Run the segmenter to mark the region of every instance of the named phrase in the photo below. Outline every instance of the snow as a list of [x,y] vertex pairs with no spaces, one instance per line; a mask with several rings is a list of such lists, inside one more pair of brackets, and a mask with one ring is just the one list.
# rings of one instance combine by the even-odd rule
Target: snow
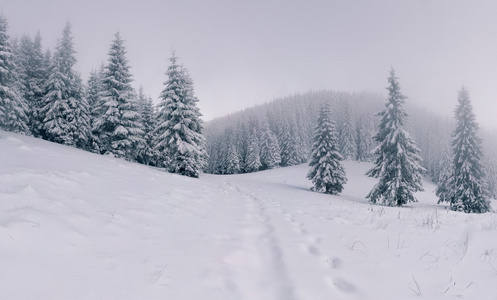
[[364,197],[378,180],[364,175],[373,165],[365,163],[344,162],[348,180],[340,197],[308,191],[312,184],[306,177],[309,166],[303,165],[241,175],[203,175],[197,180],[109,157],[100,156],[25,136],[0,131],[0,282],[0,299],[311,299],[497,299],[497,217],[493,214],[467,214],[449,211],[437,203],[434,184],[424,182],[425,191],[415,194],[419,201],[402,208],[370,205]]

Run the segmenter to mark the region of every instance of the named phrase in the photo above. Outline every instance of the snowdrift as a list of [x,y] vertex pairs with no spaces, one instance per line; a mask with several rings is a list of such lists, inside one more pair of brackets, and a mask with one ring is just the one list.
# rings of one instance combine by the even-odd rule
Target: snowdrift
[[345,162],[348,181],[341,196],[330,196],[309,191],[311,184],[305,177],[308,167],[304,165],[249,174],[228,176],[202,175],[200,179],[192,179],[114,158],[101,156],[32,138],[0,131],[0,299],[7,299],[304,299],[497,299],[497,217],[493,214],[471,215],[449,211],[442,205],[437,205],[433,184],[424,181],[425,192],[417,193],[419,202],[400,208],[369,205],[364,197],[377,180],[363,176],[371,164]]

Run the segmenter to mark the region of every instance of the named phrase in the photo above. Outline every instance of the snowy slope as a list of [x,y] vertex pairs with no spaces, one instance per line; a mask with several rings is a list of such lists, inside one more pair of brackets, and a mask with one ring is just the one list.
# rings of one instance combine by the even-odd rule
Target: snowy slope
[[226,176],[202,175],[200,179],[186,178],[118,159],[100,156],[31,138],[0,131],[0,299],[283,299],[497,299],[497,218],[494,214],[470,215],[448,211],[436,202],[433,184],[425,183],[426,192],[417,194],[420,202],[401,208],[371,206],[364,198],[376,181],[363,175],[370,164],[347,162],[345,166],[349,180],[341,196],[330,196],[308,191],[311,182],[304,178],[308,168],[304,165],[250,174]]

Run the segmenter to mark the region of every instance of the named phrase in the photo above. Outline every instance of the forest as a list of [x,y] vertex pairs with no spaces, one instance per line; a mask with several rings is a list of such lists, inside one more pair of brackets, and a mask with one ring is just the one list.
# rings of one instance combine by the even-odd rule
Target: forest
[[[26,35],[19,38],[9,38],[7,18],[3,15],[0,19],[0,61],[2,65],[0,76],[0,127],[5,130],[29,135],[96,153],[124,158],[131,161],[166,169],[170,172],[196,177],[202,172],[217,174],[229,174],[246,173],[306,163],[310,159],[314,134],[321,105],[325,103],[329,105],[332,118],[336,125],[338,149],[344,159],[373,163],[378,142],[374,139],[380,120],[377,114],[383,109],[385,97],[377,94],[328,90],[314,91],[284,97],[203,123],[194,92],[193,82],[186,69],[173,53],[166,73],[167,81],[157,103],[140,88],[136,91],[133,87],[123,38],[117,32],[109,50],[107,61],[89,74],[87,82],[83,82],[81,75],[73,69],[76,61],[70,23],[66,24],[56,50],[43,49],[40,32],[33,38]],[[442,117],[416,105],[407,97],[406,104],[407,117],[406,130],[416,142],[425,171],[423,175],[438,183],[451,159],[452,141],[456,123],[452,118]],[[497,140],[496,133],[480,128],[478,133],[482,140],[485,185],[490,197],[495,198],[497,193],[497,158],[495,154]]]

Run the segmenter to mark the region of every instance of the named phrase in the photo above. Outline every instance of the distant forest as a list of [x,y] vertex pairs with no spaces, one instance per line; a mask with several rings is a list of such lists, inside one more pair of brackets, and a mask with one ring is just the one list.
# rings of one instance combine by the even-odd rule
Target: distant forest
[[[385,97],[369,93],[354,93],[325,90],[293,95],[276,99],[268,103],[250,108],[206,123],[204,132],[207,142],[207,150],[209,157],[206,172],[216,174],[234,174],[294,165],[306,162],[310,155],[313,134],[321,103],[328,103],[337,127],[340,152],[346,159],[369,162],[373,161],[372,151],[377,146],[372,138],[377,130],[379,118],[376,114],[384,109]],[[425,175],[436,183],[439,181],[447,157],[452,150],[451,143],[455,122],[452,118],[440,116],[413,104],[407,99],[407,128],[416,142],[423,160],[422,165],[427,171]],[[497,166],[496,159],[497,135],[493,132],[480,128],[479,134],[483,141],[484,158],[483,163],[487,176],[488,186],[495,199]],[[259,151],[260,167],[253,169],[254,151]],[[271,149],[279,152],[271,155]]]

